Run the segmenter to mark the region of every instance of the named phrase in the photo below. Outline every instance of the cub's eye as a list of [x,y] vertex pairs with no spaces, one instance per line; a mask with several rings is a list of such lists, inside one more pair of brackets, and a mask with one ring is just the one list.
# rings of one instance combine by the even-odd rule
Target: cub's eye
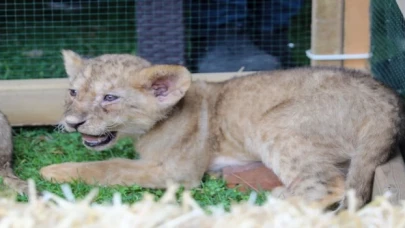
[[119,97],[115,95],[108,94],[104,96],[103,100],[105,101],[109,101],[110,102],[118,99]]
[[75,97],[77,95],[77,91],[73,89],[69,89],[69,92],[70,96]]

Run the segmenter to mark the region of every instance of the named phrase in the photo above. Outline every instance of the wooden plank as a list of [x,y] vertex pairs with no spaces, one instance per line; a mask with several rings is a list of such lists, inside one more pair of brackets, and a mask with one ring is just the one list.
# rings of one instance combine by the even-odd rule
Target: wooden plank
[[[341,54],[343,46],[343,18],[344,0],[312,0],[312,18],[311,53],[318,55],[324,55]],[[342,60],[312,60],[310,65],[321,65],[342,66]]]
[[[68,87],[68,79],[31,79],[29,80],[0,80],[0,110],[6,115],[13,126],[53,125],[57,124],[62,116],[63,112],[63,106],[65,94]],[[205,73],[193,74],[193,80],[202,80],[216,82],[253,73],[254,72],[240,72],[236,73]]]
[[[344,12],[344,46],[343,50],[344,54],[361,54],[370,52],[370,14],[369,16],[370,8],[370,0],[349,0],[345,1]],[[364,69],[369,70],[369,59],[353,59],[351,60],[343,60],[343,66],[349,68]]]
[[375,199],[377,196],[382,195],[387,191],[391,191],[392,195],[389,201],[394,204],[398,204],[400,201],[405,199],[405,165],[401,154],[398,148],[395,156],[385,164],[378,167],[375,172],[374,182],[372,195],[372,199]]
[[40,79],[36,80],[6,80],[0,81],[0,110],[5,114],[6,114],[10,122],[13,126],[30,125],[53,125],[58,123],[63,111],[63,104],[64,96],[68,83],[67,79]]

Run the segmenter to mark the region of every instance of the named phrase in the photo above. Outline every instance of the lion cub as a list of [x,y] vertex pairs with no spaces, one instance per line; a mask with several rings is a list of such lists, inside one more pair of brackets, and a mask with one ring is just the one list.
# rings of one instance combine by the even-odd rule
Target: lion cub
[[322,68],[302,68],[280,71],[264,72],[233,79],[222,83],[192,82],[190,72],[182,66],[166,65],[153,65],[138,57],[127,55],[104,55],[91,59],[83,59],[73,52],[64,50],[63,54],[65,67],[70,81],[70,87],[66,102],[66,109],[62,123],[67,131],[80,131],[85,146],[92,149],[101,150],[112,146],[121,135],[130,135],[137,139],[136,150],[140,154],[141,160],[117,159],[94,162],[56,164],[42,168],[40,172],[45,179],[62,182],[80,179],[90,184],[113,185],[137,185],[153,188],[164,188],[169,180],[191,187],[198,186],[205,171],[218,170],[226,166],[247,164],[260,161],[273,170],[284,184],[284,196],[299,196],[328,205],[341,200],[346,189],[354,188],[362,204],[369,200],[374,169],[387,160],[393,147],[401,140],[403,109],[399,96],[375,80],[368,74],[350,70]]

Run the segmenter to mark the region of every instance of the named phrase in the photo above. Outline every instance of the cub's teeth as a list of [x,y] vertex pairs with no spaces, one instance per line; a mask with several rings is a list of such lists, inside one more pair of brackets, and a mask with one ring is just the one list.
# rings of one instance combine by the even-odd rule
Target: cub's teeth
[[109,132],[102,135],[91,135],[83,134],[82,132],[82,139],[84,144],[89,147],[95,147],[109,144],[116,136],[117,133],[115,132]]
[[108,136],[102,136],[104,137],[100,137],[96,140],[99,142],[101,142],[107,140]]
[[83,137],[85,141],[92,143],[97,143],[102,142],[106,140],[107,140],[108,136],[99,137],[95,137],[85,136]]

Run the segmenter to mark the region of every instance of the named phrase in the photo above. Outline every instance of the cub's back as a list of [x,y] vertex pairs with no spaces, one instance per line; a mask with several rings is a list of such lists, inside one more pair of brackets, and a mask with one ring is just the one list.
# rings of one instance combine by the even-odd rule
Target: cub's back
[[225,83],[218,98],[217,108],[235,111],[240,110],[246,114],[251,113],[259,113],[267,110],[273,106],[278,105],[288,100],[300,101],[304,103],[309,102],[324,101],[337,102],[327,106],[347,106],[348,108],[355,103],[361,103],[367,106],[376,106],[380,105],[386,108],[387,105],[397,106],[400,101],[399,97],[395,92],[374,79],[371,75],[360,71],[336,68],[318,67],[309,67],[307,68],[299,68],[288,70],[266,72],[262,72],[247,76],[233,79]]
[[[225,83],[217,101],[216,110],[219,126],[223,130],[235,133],[234,138],[243,142],[246,135],[254,135],[258,132],[273,131],[277,129],[286,129],[303,132],[321,137],[329,137],[332,141],[338,134],[345,141],[361,137],[361,130],[367,124],[370,128],[390,130],[399,128],[403,114],[402,107],[402,101],[396,93],[372,78],[369,74],[357,71],[332,68],[298,68],[292,70],[265,72],[231,80]],[[238,132],[243,132],[244,136],[240,136]]]

